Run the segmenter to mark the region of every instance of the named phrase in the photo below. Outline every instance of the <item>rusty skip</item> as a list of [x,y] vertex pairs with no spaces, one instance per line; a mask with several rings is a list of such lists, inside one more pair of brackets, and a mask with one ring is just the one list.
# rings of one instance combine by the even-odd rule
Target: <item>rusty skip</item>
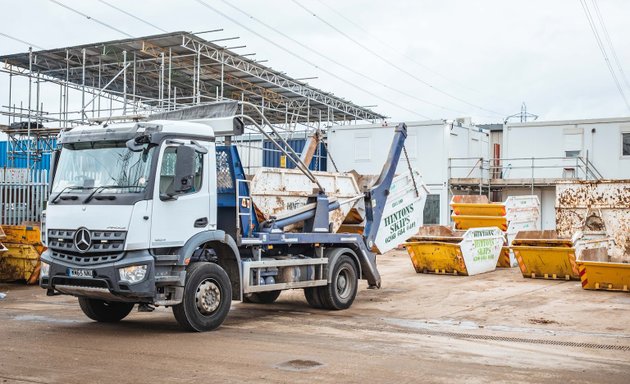
[[578,231],[591,232],[605,232],[606,236],[613,238],[616,245],[611,251],[610,256],[622,262],[630,262],[630,180],[602,180],[598,181],[581,181],[559,182],[556,186],[556,226],[559,236],[572,238]]

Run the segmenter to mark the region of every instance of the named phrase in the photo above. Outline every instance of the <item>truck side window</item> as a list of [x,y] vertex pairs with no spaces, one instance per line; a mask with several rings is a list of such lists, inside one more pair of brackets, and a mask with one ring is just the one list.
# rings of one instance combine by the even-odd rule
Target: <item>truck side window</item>
[[[160,180],[160,187],[159,189],[161,195],[171,191],[173,187],[175,170],[176,156],[177,147],[173,146],[165,148],[161,165]],[[193,182],[194,187],[188,194],[197,192],[201,189],[203,172],[203,154],[197,153],[195,161],[195,170]]]

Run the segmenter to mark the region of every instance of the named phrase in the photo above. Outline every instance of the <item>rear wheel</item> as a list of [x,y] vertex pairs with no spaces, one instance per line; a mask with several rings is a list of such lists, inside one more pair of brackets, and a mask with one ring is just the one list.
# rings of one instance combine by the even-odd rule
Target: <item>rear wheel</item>
[[189,266],[187,272],[182,303],[173,306],[173,312],[176,319],[181,326],[187,330],[200,332],[213,330],[219,327],[227,316],[231,305],[232,295],[231,284],[228,275],[219,265],[205,262],[198,262]]
[[336,259],[335,266],[332,266],[333,270],[330,283],[327,285],[319,288],[319,298],[324,309],[339,310],[350,308],[355,298],[358,288],[358,271],[356,265],[352,259],[348,255],[343,255]]
[[110,302],[102,300],[80,297],[78,299],[80,307],[86,316],[95,321],[111,323],[120,321],[128,315],[134,307],[134,303],[116,302]]
[[243,298],[243,302],[248,303],[264,304],[268,304],[273,303],[279,296],[282,290],[276,290],[274,291],[260,292],[245,294]]

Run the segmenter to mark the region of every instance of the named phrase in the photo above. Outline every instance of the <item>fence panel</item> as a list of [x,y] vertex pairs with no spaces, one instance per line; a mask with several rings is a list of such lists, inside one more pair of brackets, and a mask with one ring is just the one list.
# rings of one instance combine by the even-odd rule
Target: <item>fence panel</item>
[[26,221],[29,222],[40,222],[45,205],[49,193],[48,176],[48,172],[44,170],[42,171],[2,169],[0,173],[0,209],[1,215],[0,222],[4,225],[19,225]]

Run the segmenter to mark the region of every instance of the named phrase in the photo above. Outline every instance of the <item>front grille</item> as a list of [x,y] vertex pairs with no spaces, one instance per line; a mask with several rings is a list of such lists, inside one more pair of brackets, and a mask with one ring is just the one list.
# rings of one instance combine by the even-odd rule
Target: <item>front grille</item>
[[52,277],[52,286],[59,285],[71,286],[78,287],[101,288],[110,288],[105,280],[95,279],[84,279],[61,277]]
[[[95,230],[89,231],[91,243],[89,248],[82,253],[118,254],[123,251],[126,237],[126,231],[108,231]],[[49,249],[68,256],[77,256],[81,257],[82,252],[76,247],[75,240],[76,230],[56,229],[49,229],[47,238]],[[110,260],[96,261],[99,262],[112,261]]]
[[125,253],[109,254],[97,255],[93,255],[69,254],[51,250],[51,257],[56,260],[68,262],[73,263],[79,265],[93,265],[103,263],[113,262],[118,261],[122,259]]

